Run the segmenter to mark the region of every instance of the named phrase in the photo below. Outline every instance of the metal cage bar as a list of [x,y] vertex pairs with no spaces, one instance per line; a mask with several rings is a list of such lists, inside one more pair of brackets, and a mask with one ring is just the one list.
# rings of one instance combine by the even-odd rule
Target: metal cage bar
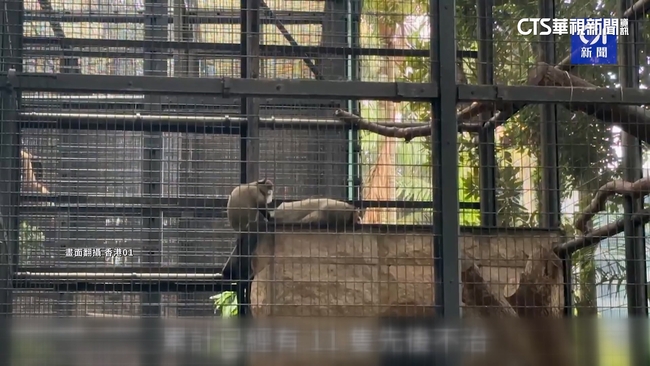
[[[63,74],[52,75],[24,73],[17,75],[17,83],[23,91],[86,93],[143,94],[198,96],[217,96],[294,97],[317,100],[334,98],[429,102],[438,96],[437,82],[427,83],[340,81],[326,81],[302,79],[298,80],[271,80],[267,79],[247,80],[236,78],[176,78],[145,76],[89,75]],[[599,104],[606,103],[614,105],[644,105],[650,97],[650,89],[620,88],[563,87],[545,86],[545,87],[522,85],[515,86],[501,85],[458,85],[458,101],[474,101],[481,102],[490,101],[524,103],[574,103]]]
[[432,80],[437,80],[440,86],[445,85],[445,89],[440,91],[440,97],[432,103],[433,115],[437,119],[433,121],[432,136],[432,160],[435,171],[433,184],[434,194],[434,220],[433,224],[434,236],[433,242],[434,248],[435,298],[436,312],[446,319],[459,319],[461,314],[460,299],[459,248],[458,243],[459,219],[458,214],[443,214],[445,213],[458,213],[458,141],[456,111],[456,51],[455,37],[446,36],[455,34],[455,0],[430,0],[431,24],[431,70]]
[[[635,319],[648,317],[648,306],[646,252],[645,224],[635,223],[632,219],[632,215],[644,209],[644,198],[625,196],[623,204],[624,208],[625,258],[628,317]],[[638,20],[630,20],[629,25],[629,35],[619,37],[623,39],[620,57],[620,81],[622,87],[639,88],[639,46],[642,36],[640,32]],[[641,179],[643,175],[643,159],[642,148],[640,140],[622,131],[621,141],[623,148],[624,179],[631,182]],[[648,343],[649,333],[646,326],[638,326],[632,321],[629,331],[631,341],[630,346],[632,364],[650,364],[650,355],[644,346]],[[623,14],[634,5],[632,0],[619,0],[619,14]]]
[[[145,5],[145,39],[153,42],[146,42],[144,69],[145,75],[150,76],[167,77],[168,72],[166,59],[161,55],[161,49],[155,46],[153,41],[167,39],[168,9],[168,4],[166,0],[146,0]],[[143,191],[147,197],[162,198],[162,157],[163,141],[161,132],[146,132],[144,139],[144,165],[143,169],[144,177]],[[146,229],[146,243],[142,249],[146,254],[143,259],[150,267],[152,271],[161,265],[161,254],[155,254],[162,239],[163,212],[158,208],[152,207],[143,211],[143,217]],[[160,292],[150,291],[142,291],[141,310],[143,315],[147,317],[155,317],[161,315],[161,302],[162,298]],[[146,107],[151,114],[160,109],[160,95],[146,95],[145,99]]]
[[[285,118],[260,118],[260,103],[256,98],[285,96],[296,98],[347,99],[349,111],[358,112],[358,99],[367,99],[434,101],[433,158],[438,171],[434,176],[435,235],[434,246],[436,285],[435,306],[446,319],[460,316],[458,261],[458,218],[451,214],[465,207],[477,208],[458,201],[456,100],[508,102],[593,103],[598,100],[610,103],[645,103],[650,93],[639,89],[635,73],[637,49],[626,44],[622,57],[624,90],[493,85],[490,25],[492,2],[477,2],[481,22],[479,59],[482,85],[457,85],[451,79],[455,64],[455,40],[438,36],[454,30],[455,2],[451,0],[431,0],[432,29],[437,38],[431,40],[431,50],[395,50],[359,49],[358,26],[361,0],[336,1],[346,6],[347,47],[337,47],[336,54],[347,56],[347,81],[283,80],[255,80],[259,75],[259,57],[265,55],[291,54],[313,57],[332,54],[332,47],[272,46],[259,45],[259,25],[280,19],[259,14],[258,0],[243,0],[240,14],[168,16],[166,6],[159,0],[149,0],[144,15],[113,16],[61,14],[55,16],[71,21],[134,20],[145,23],[145,41],[100,40],[29,37],[27,43],[40,46],[54,43],[53,49],[24,51],[28,53],[79,55],[90,52],[83,47],[125,46],[145,51],[145,77],[98,76],[73,74],[47,75],[22,74],[19,63],[15,63],[16,75],[8,73],[6,58],[15,58],[18,52],[2,50],[2,81],[8,85],[2,91],[3,151],[2,171],[15,175],[17,170],[14,144],[18,128],[109,129],[145,131],[145,198],[116,199],[128,205],[140,204],[147,207],[130,207],[131,212],[147,218],[147,249],[152,251],[162,244],[161,229],[163,216],[182,215],[191,208],[196,217],[205,212],[223,211],[223,207],[196,209],[191,206],[205,206],[208,200],[187,201],[162,199],[162,132],[180,132],[241,134],[242,182],[257,178],[259,155],[259,127],[294,128],[304,126],[346,127],[339,122],[315,119],[296,121]],[[143,116],[100,115],[91,110],[87,115],[38,112],[16,108],[20,90],[60,92],[118,92],[144,95]],[[432,82],[428,84],[388,83],[368,83],[358,81],[358,55],[427,55],[431,57]],[[555,228],[559,225],[559,192],[557,156],[556,106],[544,106],[542,110],[543,213],[545,226]],[[214,52],[241,53],[241,79],[232,78],[198,79],[195,74],[170,79],[167,75],[167,60],[173,57],[176,64],[198,50]],[[645,275],[641,246],[644,220],[631,217],[632,204],[627,202],[624,223],[627,239],[628,285],[630,313],[647,316],[647,297],[641,276]],[[208,95],[241,100],[240,117],[166,117],[162,106],[167,99],[160,94],[178,94],[190,98],[202,98]],[[190,42],[182,37],[167,41],[167,26],[172,23],[181,34],[183,25],[226,21],[222,19],[242,20],[241,45]],[[143,292],[143,315],[160,316],[160,290],[188,291],[191,287],[185,281],[200,282],[209,276],[189,276],[180,280],[168,275],[165,284],[135,278],[129,289]],[[494,155],[493,138],[481,131],[482,199],[483,225],[496,226],[494,187]],[[2,190],[3,225],[9,241],[17,242],[17,224],[12,220],[20,202],[19,185]],[[352,201],[359,201],[359,184],[357,130],[352,130],[348,136],[350,144],[348,185]],[[53,199],[69,210],[108,211],[108,200],[101,205],[86,204],[90,197],[44,197],[22,196],[23,202]],[[540,50],[540,60],[554,64],[554,39],[546,38]],[[626,167],[639,173],[640,163],[637,146],[626,151]],[[23,33],[7,29],[21,23],[21,19],[3,20],[3,40]],[[620,10],[628,17],[634,17],[646,3],[633,7],[630,1],[621,1]],[[563,246],[565,253],[598,240],[581,238]],[[540,13],[542,17],[554,17],[553,3],[539,1]],[[29,288],[29,281],[39,282],[36,277],[19,273],[16,287]],[[425,207],[428,202],[392,203],[370,207]],[[55,212],[62,207],[45,208],[23,205],[24,212]],[[152,271],[160,269],[160,258],[152,254],[146,261]],[[12,269],[17,251],[7,253],[6,267]],[[8,286],[1,289],[0,305],[11,296]],[[72,286],[76,289],[103,288],[86,280],[86,285]],[[46,14],[33,12],[30,19],[46,20]],[[54,287],[62,291],[70,289],[64,282]],[[628,172],[625,179],[634,180],[640,176]],[[117,290],[123,282],[103,287]],[[631,39],[638,37],[637,30],[631,26]],[[16,7],[17,1],[5,0],[5,4]],[[570,261],[567,257],[565,272],[570,273]],[[569,298],[564,310],[571,312]],[[53,119],[54,123],[43,122],[40,118]],[[131,275],[116,275],[120,281]],[[13,276],[2,272],[3,280]],[[203,282],[204,289],[215,290]],[[343,73],[332,78],[345,78]],[[85,273],[87,277],[103,278]],[[91,197],[99,201],[105,197]],[[329,16],[318,13],[315,17]]]
[[[481,195],[480,194],[481,216],[481,224],[485,226],[497,227],[497,209],[498,211],[496,192],[497,167],[495,145],[495,129],[492,124],[479,130],[479,150]],[[493,0],[477,0],[478,26],[478,74],[479,84],[494,84],[494,75],[493,12]],[[493,116],[490,112],[481,113],[481,121],[486,121]]]
[[[55,305],[55,312],[60,316],[72,316],[73,312],[74,295],[65,289],[57,294],[57,301]],[[79,60],[78,58],[70,57],[63,57],[61,60],[61,73],[66,74],[80,74],[81,70]],[[50,25],[55,34],[60,39],[65,37],[61,24],[58,22],[51,21]],[[76,143],[79,136],[71,134],[63,137],[63,140],[67,143]],[[46,11],[52,11],[52,7],[49,0],[41,0],[39,3],[43,9],[49,9]],[[62,47],[65,56],[70,47]],[[76,219],[70,219],[71,225],[76,225]]]
[[[540,105],[540,164],[542,168],[540,194],[541,192],[540,225],[552,229],[560,229],[561,217],[560,174],[559,172],[557,123],[558,109],[557,105],[551,104]],[[563,263],[564,315],[568,317],[573,317],[573,298],[572,267],[571,254],[564,253],[559,255]],[[556,52],[556,40],[553,34],[546,36],[539,36],[539,44],[538,57],[539,61],[554,65],[557,61]],[[545,18],[555,18],[556,12],[555,0],[539,0],[538,5],[540,17]]]
[[[541,155],[540,164],[542,168],[540,189],[541,193],[541,218],[540,222],[543,226],[554,229],[560,227],[560,197],[558,159],[557,112],[558,114],[557,106],[553,104],[545,104],[540,107],[540,135]],[[556,64],[556,43],[554,35],[553,34],[546,36],[540,36],[539,49],[539,61],[551,64]],[[540,17],[545,18],[555,18],[555,0],[542,0],[538,1]]]
[[[61,47],[72,47],[68,52],[72,56],[81,56],[102,55],[116,57],[126,57],[130,53],[135,57],[132,52],[107,52],[93,53],[89,50],[83,50],[74,48],[111,47],[117,47],[131,49],[136,52],[142,49],[142,41],[136,40],[113,39],[109,40],[86,38],[62,38],[58,39],[49,37],[24,37],[24,44],[28,46],[48,46],[53,48],[46,48],[40,51],[31,49],[29,54],[56,55],[60,53]],[[154,47],[166,50],[188,50],[199,51],[207,57],[218,55],[222,56],[235,55],[241,52],[241,45],[234,43],[221,43],[193,42],[190,46],[179,41],[171,41],[162,39],[151,42]],[[311,56],[328,53],[328,48],[321,46],[295,46],[273,45],[260,45],[260,55],[267,56],[281,55],[289,57],[302,57],[306,54]],[[425,50],[409,49],[364,48],[354,49],[348,47],[337,48],[337,54],[348,55],[352,53],[367,56],[400,56],[425,57]],[[477,52],[468,50],[461,50],[457,52],[458,57],[477,58]]]
[[21,93],[13,76],[22,71],[22,38],[23,30],[22,17],[23,5],[22,1],[10,0],[2,0],[3,15],[0,20],[0,37],[2,46],[0,50],[0,71],[8,77],[0,92],[1,103],[0,109],[0,235],[0,318],[11,317],[13,310],[13,289],[12,277],[18,262],[19,248],[19,200],[18,193],[21,189],[20,180],[20,128],[18,120]]
[[[144,23],[145,17],[142,13],[126,14],[91,14],[80,12],[70,12],[34,10],[28,10],[25,13],[25,21],[41,21],[46,22],[54,20],[68,23],[85,22],[123,24],[134,23]],[[324,12],[298,11],[274,11],[273,15],[269,14],[263,14],[260,20],[262,24],[273,24],[278,20],[285,24],[317,24],[321,22]],[[188,15],[186,19],[189,24],[239,24],[241,20],[239,11],[225,10],[213,11],[207,10],[195,9]],[[170,17],[168,20],[169,24],[173,24],[176,20]]]
[[[348,136],[349,142],[348,147],[349,165],[348,184],[349,190],[348,195],[348,199],[355,200],[361,199],[361,185],[363,181],[361,165],[359,165],[361,150],[359,130],[356,126],[348,127]],[[363,0],[349,0],[347,4],[348,6],[347,19],[349,47],[356,49],[361,48],[360,39],[361,13],[363,5]],[[352,53],[348,58],[349,66],[347,72],[349,81],[360,81],[360,61],[358,55]],[[348,110],[355,115],[360,115],[360,101],[348,100]]]
[[[245,116],[247,123],[240,131],[241,138],[240,143],[241,164],[240,169],[240,182],[245,183],[259,179],[260,143],[259,104],[257,98],[244,96],[241,100],[241,114]],[[240,4],[241,8],[241,53],[240,70],[242,79],[255,79],[260,77],[260,13],[261,5],[260,0],[241,0]],[[237,293],[239,310],[238,314],[242,317],[250,317],[250,299],[251,281],[246,280],[237,284]]]
[[[631,215],[644,209],[643,198],[636,198],[628,196],[624,198],[626,262],[628,313],[629,317],[648,316],[648,300],[645,285],[646,281],[645,234],[644,225],[632,223]],[[620,79],[622,87],[639,88],[639,51],[637,43],[640,37],[638,21],[632,19],[629,23],[629,36],[623,36],[622,50],[620,57]],[[641,179],[643,174],[643,161],[641,146],[638,139],[622,131],[622,136],[624,171],[624,179],[631,182]],[[620,0],[619,5],[620,12],[623,13],[632,5],[632,1],[626,0]]]

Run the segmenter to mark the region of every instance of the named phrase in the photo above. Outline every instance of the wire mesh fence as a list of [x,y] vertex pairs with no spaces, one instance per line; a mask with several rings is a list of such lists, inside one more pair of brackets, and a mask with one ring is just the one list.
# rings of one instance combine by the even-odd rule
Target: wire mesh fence
[[[537,317],[647,315],[645,212],[647,133],[646,1],[607,1],[595,8],[586,2],[524,1],[321,1],[219,0],[28,1],[6,0],[2,28],[2,111],[0,196],[5,237],[1,278],[0,313],[13,316],[134,317],[227,316],[352,316]],[[576,26],[587,30],[596,18],[611,30],[609,45],[576,46]],[[232,190],[245,183],[251,194],[249,206],[238,207]],[[234,225],[233,214],[246,218],[245,224]]]

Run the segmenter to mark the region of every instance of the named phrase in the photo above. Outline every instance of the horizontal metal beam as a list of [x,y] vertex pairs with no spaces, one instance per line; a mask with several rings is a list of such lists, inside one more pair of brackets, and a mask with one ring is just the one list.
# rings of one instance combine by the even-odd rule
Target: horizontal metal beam
[[[24,54],[29,55],[54,56],[63,54],[62,48],[66,48],[65,54],[73,56],[96,57],[143,58],[143,40],[106,39],[66,38],[59,39],[51,37],[23,37],[25,47]],[[309,46],[296,46],[270,45],[260,44],[260,56],[264,57],[283,58],[325,57],[368,56],[401,57],[428,57],[428,50],[407,49],[368,48]],[[234,43],[219,43],[167,41],[147,41],[147,43],[156,48],[161,56],[173,57],[173,50],[181,50],[187,52],[195,51],[195,57],[202,58],[226,57],[233,58],[239,56],[241,45]],[[477,58],[477,52],[461,50],[457,52],[457,58]],[[92,51],[98,48],[126,48],[126,51]],[[37,48],[30,48],[30,46],[37,46]],[[85,50],[81,47],[91,48]]]
[[[29,205],[20,207],[20,214],[26,217],[48,215],[52,216],[64,214],[79,215],[83,215],[88,217],[99,216],[126,216],[141,217],[146,214],[149,210],[157,208],[122,206],[113,206],[109,205],[101,206],[70,205],[50,206],[41,206]],[[174,207],[158,208],[165,212],[165,217],[176,218],[182,218],[184,212],[191,211],[195,217],[209,218],[212,219],[226,217],[225,209],[221,208],[203,207],[180,208]]]
[[[112,266],[108,267],[92,266],[87,266],[65,263],[67,264],[57,264],[53,267],[45,269],[41,266],[18,266],[16,272],[29,273],[41,273],[45,272],[50,273],[81,273],[90,272],[96,274],[107,273],[112,274],[119,273],[123,274],[138,273],[152,273],[147,266]],[[213,275],[218,274],[223,266],[190,266],[175,265],[171,266],[165,266],[156,268],[156,274],[170,274],[175,275],[179,274],[186,275],[198,274],[203,275]]]
[[198,292],[210,292],[215,293],[234,290],[235,285],[228,283],[216,280],[193,282],[185,280],[152,280],[97,282],[79,280],[73,281],[57,279],[28,279],[14,278],[13,285],[13,289],[34,290],[48,290],[65,293],[74,292],[118,292],[122,293],[131,292],[148,292],[155,293],[162,292],[181,293]]
[[[232,116],[205,116],[169,114],[165,115],[150,115],[138,113],[123,114],[89,113],[60,113],[38,112],[22,112],[19,116],[22,121],[35,121],[54,120],[58,122],[63,122],[71,124],[75,122],[82,124],[87,123],[97,124],[96,128],[105,129],[101,126],[117,122],[123,123],[162,124],[186,125],[197,124],[208,124],[213,128],[219,127],[224,128],[228,128],[239,127],[247,123],[246,117]],[[317,129],[319,126],[336,127],[341,127],[347,125],[335,119],[316,119],[296,117],[292,118],[272,118],[260,118],[260,127],[275,128],[284,126],[305,127],[311,126]]]
[[[19,209],[22,217],[29,219],[30,216],[41,216],[46,215],[53,216],[62,214],[83,215],[88,217],[99,216],[125,216],[142,217],[146,210],[157,209],[163,211],[166,217],[175,218],[182,218],[184,212],[191,211],[195,217],[213,219],[226,217],[225,207],[180,207],[172,206],[136,207],[125,205],[82,205],[74,204],[66,205],[64,204],[55,206],[21,205]],[[398,207],[405,209],[420,208],[431,208],[429,202],[406,202]],[[469,202],[460,202],[460,210],[479,210],[480,203]],[[379,206],[379,202],[372,205],[376,207],[396,206],[398,204],[385,205]]]
[[[56,12],[52,13],[39,10],[26,10],[24,17],[25,21],[38,21],[45,22],[54,21],[70,23],[82,22],[99,23],[125,24],[134,23],[144,23],[145,17],[144,13],[120,14],[93,14],[69,12]],[[240,22],[240,11],[236,10],[223,10],[217,11],[193,10],[183,18],[187,24],[225,24],[238,25]],[[320,24],[324,16],[324,12],[287,11],[278,10],[274,10],[274,14],[278,18],[285,24]],[[261,14],[260,21],[264,24],[274,24],[275,20],[266,14]],[[168,24],[173,24],[174,19],[171,13],[168,17]]]
[[[227,118],[222,118],[223,121],[217,121],[216,118],[209,122],[209,118],[203,123],[196,121],[183,121],[179,118],[167,121],[164,119],[146,118],[151,116],[128,118],[121,119],[117,118],[106,118],[99,114],[74,117],[75,113],[71,113],[66,116],[62,114],[56,117],[49,113],[41,113],[29,112],[20,116],[21,122],[21,128],[46,129],[73,130],[116,131],[173,132],[207,134],[238,134],[242,124],[235,121],[231,121]],[[283,126],[279,123],[278,128]]]
[[23,289],[48,288],[66,292],[89,291],[111,291],[124,292],[139,291],[162,292],[201,292],[231,290],[235,287],[235,283],[230,281],[224,281],[220,273],[209,274],[173,273],[150,273],[136,272],[130,273],[86,272],[27,272],[21,271],[14,274],[14,287]]
[[[44,57],[72,57],[105,58],[112,59],[118,58],[123,59],[142,59],[144,51],[140,48],[130,48],[125,51],[108,50],[96,51],[90,45],[85,48],[66,49],[64,53],[59,46],[40,45],[25,48],[23,51],[25,57],[43,58]],[[214,60],[215,58],[232,59],[236,58],[236,53],[229,51],[221,51],[217,50],[203,50],[199,53],[192,56],[199,60],[205,59],[210,60]],[[303,59],[304,55],[299,55],[298,52],[291,51],[286,54],[260,52],[260,56],[269,58],[280,59]],[[476,51],[457,51],[457,58],[463,58],[476,59]],[[421,57],[419,50],[397,50],[407,54],[403,56]],[[174,51],[162,51],[158,53],[161,58],[173,58]],[[371,53],[376,51],[368,49],[363,53]],[[392,54],[397,52],[389,50],[388,52]],[[313,55],[310,57],[318,57]],[[412,53],[414,55],[407,55]]]
[[[40,214],[53,213],[63,210],[68,212],[81,211],[101,213],[105,210],[122,212],[126,210],[136,213],[146,209],[181,211],[192,210],[198,214],[202,212],[211,213],[224,213],[228,198],[204,198],[132,197],[98,196],[79,196],[54,194],[42,195],[23,195],[21,197],[20,214],[29,213]],[[388,208],[405,208],[409,209],[420,208],[432,208],[431,202],[423,201],[381,201],[360,200],[348,202],[358,207],[369,208],[375,207]],[[479,204],[474,202],[461,202],[460,209],[476,209],[480,208]],[[286,201],[292,201],[292,199],[276,199],[276,204],[280,204]],[[39,203],[45,202],[52,204],[45,206]],[[32,201],[35,205],[27,205]]]
[[223,278],[220,272],[211,274],[205,273],[200,274],[196,273],[159,273],[133,272],[129,273],[91,272],[26,272],[22,271],[15,273],[15,278],[27,280],[50,279],[57,279],[63,281],[76,281],[80,280],[89,281],[134,280],[143,280],[154,281],[162,279],[169,280],[198,281],[218,280]]
[[[137,113],[106,114],[102,113],[61,113],[39,112],[21,112],[19,116],[21,123],[21,128],[55,129],[72,130],[145,131],[195,133],[216,134],[238,134],[241,127],[245,126],[248,122],[246,118],[235,116],[213,116],[155,115],[149,115]],[[329,132],[338,129],[347,130],[349,125],[337,119],[316,119],[298,116],[291,118],[260,118],[260,128],[276,129],[287,129],[310,128],[315,129],[327,127]],[[376,123],[386,127],[418,127],[427,123]]]
[[[232,97],[238,96],[273,97],[292,97],[308,99],[322,99],[335,98],[424,101],[439,97],[435,84],[425,83],[340,81],[325,81],[306,79],[295,80],[279,79],[197,78],[180,78],[144,76],[131,76],[25,73],[16,77],[14,86],[24,91],[81,93],[162,94],[205,95]],[[602,103],[644,105],[650,101],[650,90],[626,88],[621,89],[601,88],[520,86],[458,85],[458,101],[488,101],[538,103]]]
[[[428,55],[427,50],[409,49],[367,48],[308,46],[290,46],[261,44],[260,49],[261,54],[265,56],[286,57],[303,57],[307,55],[314,57],[325,57],[333,54],[342,58],[353,54],[359,56],[395,56],[424,57]],[[23,41],[26,46],[30,45],[77,47],[92,47],[96,48],[113,47],[139,49],[143,48],[143,40],[76,38],[30,37],[24,37]],[[234,43],[187,42],[163,40],[149,41],[145,42],[151,47],[162,50],[166,49],[170,50],[199,51],[205,55],[205,51],[222,53],[227,52],[234,56],[240,52],[241,45]]]
[[[98,75],[23,73],[11,79],[12,86],[22,91],[81,93],[162,94],[205,95],[268,97],[293,97],[309,99],[339,99],[344,98],[404,101],[408,100],[417,101],[430,100],[439,97],[436,83],[373,82],[351,81],[341,81],[270,79],[207,78]],[[3,75],[5,83],[9,80]]]
[[[220,207],[225,208],[227,203],[227,197],[221,198],[181,198],[159,197],[135,197],[113,196],[105,196],[95,195],[91,196],[79,195],[65,195],[53,193],[54,194],[37,194],[31,195],[25,194],[21,194],[21,202],[45,202],[61,206],[60,208],[68,209],[78,207],[88,207],[117,206],[122,205],[126,207],[133,207],[141,209],[161,209],[165,208],[182,209],[190,209],[208,207]],[[45,210],[48,207],[38,206]],[[67,182],[73,184],[75,182]]]
[[639,105],[650,104],[650,89],[619,88],[554,87],[550,86],[524,86],[458,85],[458,101],[489,101],[535,103],[582,103],[605,104],[622,104]]
[[[41,94],[33,93],[24,93],[21,104],[23,112],[54,113],[78,113],[87,115],[96,114],[131,114],[140,113],[147,116],[152,113],[145,102],[143,95],[115,95],[110,97],[85,94],[72,95],[59,93],[52,93],[47,97],[37,98]],[[240,98],[228,98],[216,96],[189,95],[164,95],[159,97],[159,114],[175,114],[196,115],[209,118],[228,116],[232,117],[240,116]],[[260,116],[264,118],[303,119],[331,119],[333,110],[344,108],[339,101],[323,99],[282,98],[274,97],[263,99],[260,103]]]

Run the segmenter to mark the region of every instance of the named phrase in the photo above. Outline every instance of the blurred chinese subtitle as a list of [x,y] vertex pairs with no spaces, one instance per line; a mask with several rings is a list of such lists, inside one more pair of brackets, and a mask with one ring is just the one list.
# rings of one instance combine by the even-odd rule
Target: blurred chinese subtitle
[[66,248],[65,257],[74,258],[92,257],[96,258],[105,257],[133,257],[134,255],[133,249],[127,248]]
[[248,357],[288,357],[309,360],[314,358],[347,360],[377,358],[407,357],[412,358],[439,359],[449,354],[482,354],[486,352],[487,335],[484,329],[467,327],[444,327],[428,325],[404,325],[380,324],[370,321],[349,321],[328,325],[325,321],[314,324],[297,322],[286,324],[277,321],[263,322],[184,321],[163,319],[150,322],[142,319],[93,318],[89,319],[67,319],[12,321],[11,334],[13,344],[36,342],[50,350],[48,358],[69,357],[70,348],[61,344],[70,344],[98,357],[111,357],[118,351],[127,354],[140,354],[152,349],[158,349],[161,357],[191,357],[195,364],[209,364],[209,362],[236,363]]

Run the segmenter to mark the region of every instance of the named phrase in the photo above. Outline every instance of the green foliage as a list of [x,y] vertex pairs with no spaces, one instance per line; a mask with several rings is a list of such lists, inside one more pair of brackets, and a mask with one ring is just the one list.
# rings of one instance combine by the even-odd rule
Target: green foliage
[[[541,170],[537,167],[526,167],[519,160],[523,156],[529,156],[540,166],[540,107],[530,106],[522,110],[505,124],[496,148],[498,169],[497,183],[498,219],[500,225],[527,227],[538,225],[541,178]],[[596,189],[605,182],[621,176],[621,165],[615,149],[616,141],[610,126],[582,113],[574,113],[559,106],[558,111],[558,140],[561,198],[574,198],[576,192],[582,192],[578,209],[582,207]],[[535,36],[520,36],[516,29],[517,19],[538,16],[538,0],[520,0],[506,1],[496,0],[494,9],[495,25],[494,29],[495,83],[509,85],[520,85],[526,82],[529,70],[535,66],[538,42]],[[431,200],[431,146],[429,138],[419,138],[407,144],[399,141],[397,161],[404,167],[398,170],[398,198],[406,200]],[[624,265],[620,262],[622,247],[616,243],[598,252],[592,249],[579,252],[574,259],[577,289],[590,287],[590,291],[578,291],[576,296],[595,296],[595,284],[604,284],[619,289],[624,282]],[[459,200],[467,202],[478,202],[480,194],[478,145],[474,136],[462,133],[459,137]],[[476,0],[457,0],[456,37],[458,49],[473,50],[478,49]],[[558,18],[593,17],[615,17],[618,6],[615,0],[605,0],[595,4],[586,0],[574,0],[556,8]],[[408,15],[426,15],[428,0],[415,0],[417,4],[376,0],[363,6],[366,13],[403,13],[408,6]],[[580,66],[573,69],[575,74],[596,85],[606,87],[618,87],[617,67]],[[427,82],[430,78],[430,59],[406,57],[401,64],[401,80],[409,82]],[[429,103],[402,103],[400,107],[404,122],[429,122],[432,118]],[[369,166],[377,159],[376,136],[369,133],[362,133],[363,163]],[[407,44],[412,48],[427,49],[430,41],[420,36],[429,28],[429,24],[421,24],[421,29],[409,29]],[[399,220],[405,223],[430,223],[430,210],[414,210],[403,215]],[[570,37],[557,37],[556,55],[558,62],[570,53]],[[476,63],[472,60],[464,60],[462,65],[469,83],[477,83]],[[480,225],[480,215],[477,211],[461,212],[460,221],[462,225]],[[573,217],[562,216],[562,227],[568,237],[574,236]],[[376,104],[366,103],[361,115],[372,120],[376,115]],[[523,202],[524,182],[535,191],[532,205]],[[392,16],[386,18],[365,16],[374,22],[383,21],[390,23],[404,21],[406,17]],[[370,62],[363,65],[363,74],[370,77],[377,72]],[[650,68],[642,68],[640,79],[646,86],[650,80]],[[622,211],[619,202],[608,205],[608,214]],[[595,258],[597,254],[606,260],[597,266]],[[377,39],[376,35],[363,35],[364,39]],[[641,59],[645,59],[647,50],[641,49]],[[376,27],[370,27],[370,32],[376,32]],[[641,31],[648,34],[650,28]]]
[[210,298],[214,303],[215,313],[219,313],[221,317],[225,318],[236,317],[238,314],[238,302],[236,292],[232,291],[225,291],[218,294],[211,296]]
[[32,259],[42,258],[45,254],[44,241],[45,243],[45,236],[43,233],[38,227],[30,225],[27,221],[21,221],[19,229],[19,242],[20,264],[24,263]]

